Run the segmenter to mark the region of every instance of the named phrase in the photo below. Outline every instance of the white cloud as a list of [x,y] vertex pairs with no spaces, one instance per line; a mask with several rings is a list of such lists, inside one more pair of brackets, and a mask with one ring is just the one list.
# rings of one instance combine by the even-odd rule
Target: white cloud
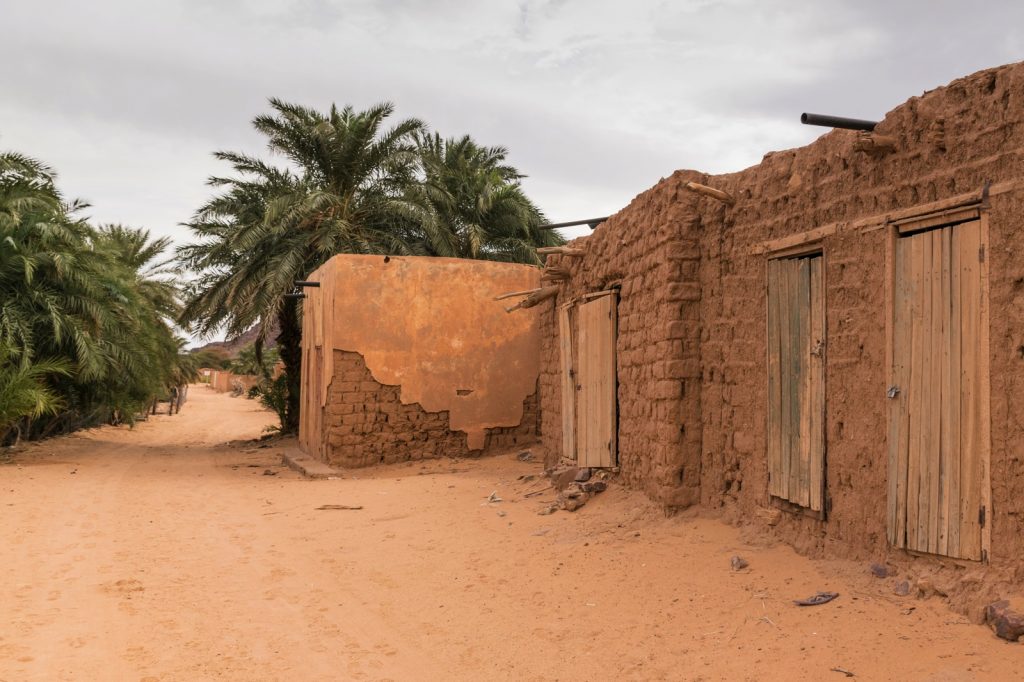
[[176,228],[207,195],[204,178],[218,169],[209,153],[218,148],[262,151],[262,142],[248,127],[270,95],[325,108],[331,101],[362,107],[385,99],[397,102],[399,115],[423,118],[447,136],[470,133],[484,143],[505,145],[527,178],[526,188],[554,222],[614,213],[638,193],[679,167],[726,172],[756,163],[766,151],[803,144],[824,131],[799,126],[797,116],[804,109],[868,118],[879,116],[908,97],[980,67],[1019,58],[1024,5],[1016,2],[987,3],[985,12],[950,1],[893,3],[728,0],[601,2],[574,0],[499,2],[387,0],[187,1],[152,3],[100,0],[93,2],[7,3],[2,12],[6,30],[0,57],[0,145],[38,156],[60,170],[67,193],[92,201],[96,218],[142,226],[183,239]]

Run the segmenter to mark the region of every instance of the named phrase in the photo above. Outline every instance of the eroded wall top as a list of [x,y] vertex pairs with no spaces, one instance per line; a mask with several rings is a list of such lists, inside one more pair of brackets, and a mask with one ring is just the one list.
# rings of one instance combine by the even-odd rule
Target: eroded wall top
[[[470,449],[483,448],[485,429],[520,424],[523,401],[536,390],[540,342],[535,311],[527,309],[507,314],[501,303],[493,300],[497,294],[539,287],[540,270],[529,266],[463,259],[337,255],[310,276],[322,286],[307,289],[306,309],[317,317],[313,339],[304,340],[327,348],[361,353],[375,379],[381,383],[400,386],[402,403],[419,403],[427,411],[449,411],[451,429],[466,431]],[[331,352],[324,352],[319,404],[324,404],[333,372]]]

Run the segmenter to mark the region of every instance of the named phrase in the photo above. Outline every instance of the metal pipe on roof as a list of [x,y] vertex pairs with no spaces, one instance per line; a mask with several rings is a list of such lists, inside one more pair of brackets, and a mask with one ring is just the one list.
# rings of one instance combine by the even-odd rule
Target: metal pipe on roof
[[321,285],[319,281],[308,281],[298,280],[294,282],[296,287],[314,287],[319,288]]
[[607,220],[609,216],[604,217],[559,223],[543,225],[537,229],[545,230],[583,225],[588,225],[591,230],[595,229],[598,225]]
[[801,118],[801,124],[856,130],[873,131],[878,122],[865,120],[809,113],[802,113]]

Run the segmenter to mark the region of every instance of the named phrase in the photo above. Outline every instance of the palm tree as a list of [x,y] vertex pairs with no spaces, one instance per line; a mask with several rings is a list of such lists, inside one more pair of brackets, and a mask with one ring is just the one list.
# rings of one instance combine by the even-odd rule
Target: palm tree
[[423,174],[423,182],[414,187],[410,199],[413,214],[424,231],[424,250],[430,255],[541,264],[535,249],[539,246],[555,246],[565,242],[556,232],[538,229],[545,221],[542,213],[523,193],[520,182],[524,176],[506,162],[507,150],[501,147],[480,147],[469,137],[443,139],[438,133],[419,135],[418,148]]
[[[56,414],[64,405],[63,399],[48,383],[48,379],[55,375],[68,375],[69,368],[66,362],[59,360],[43,360],[32,362],[26,359],[19,361],[12,361],[10,350],[0,346],[0,443],[4,443],[8,435],[22,419],[33,419],[49,414]],[[21,435],[19,429],[15,435],[15,443]]]
[[405,218],[400,201],[417,176],[415,135],[424,126],[412,118],[384,131],[384,122],[393,112],[392,104],[382,104],[361,112],[333,107],[326,113],[272,99],[273,115],[258,116],[252,125],[267,137],[270,150],[285,157],[291,168],[280,169],[247,155],[220,151],[216,157],[233,165],[235,178],[211,178],[211,185],[225,190],[202,207],[188,225],[202,241],[179,249],[180,262],[199,274],[180,319],[200,333],[209,334],[223,328],[232,337],[258,325],[257,348],[261,348],[275,322],[279,328],[278,345],[289,387],[284,432],[297,430],[300,391],[301,331],[297,300],[282,295],[337,253],[412,253],[417,227]]
[[54,415],[47,423],[32,422],[33,433],[47,433],[108,420],[116,414],[132,415],[165,390],[171,375],[178,371],[179,347],[170,322],[179,312],[176,271],[163,256],[169,240],[153,240],[147,231],[115,226],[93,227],[80,214],[87,206],[80,202],[66,202],[56,188],[54,171],[25,155],[0,154],[0,299],[0,346],[5,350],[0,371],[0,391],[33,385],[57,398],[47,403],[60,409],[40,408],[22,417]]

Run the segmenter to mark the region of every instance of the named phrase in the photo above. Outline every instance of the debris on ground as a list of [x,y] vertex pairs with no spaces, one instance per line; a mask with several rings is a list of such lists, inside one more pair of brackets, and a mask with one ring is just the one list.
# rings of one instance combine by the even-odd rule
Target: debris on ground
[[739,571],[744,569],[749,566],[749,562],[743,558],[737,555],[731,557],[730,563],[733,571]]
[[525,450],[517,453],[517,459],[522,462],[528,462],[532,461],[533,457],[531,450]]
[[[594,495],[606,490],[608,485],[605,481],[609,478],[610,474],[603,470],[571,467],[566,469],[551,471],[550,476],[553,488],[559,491],[554,501],[537,512],[543,516],[561,510],[573,512],[585,505]],[[525,495],[527,497],[544,491],[534,491]]]
[[806,599],[798,600],[794,600],[794,603],[799,606],[813,606],[827,603],[833,600],[839,596],[839,594],[834,592],[827,592],[819,591],[813,596]]
[[536,496],[541,494],[550,489],[551,489],[551,486],[547,486],[544,488],[539,489],[524,494],[524,498],[528,498]]
[[504,517],[508,514],[506,512],[502,510],[498,510],[496,514],[500,517]]
[[870,570],[873,575],[878,578],[884,578],[889,577],[890,573],[888,568],[881,564],[875,563],[870,564]]
[[1009,601],[1004,599],[988,605],[985,609],[985,621],[997,636],[1003,639],[1016,642],[1024,635],[1024,612],[1014,610]]
[[279,472],[271,470],[272,469],[265,469],[262,474],[262,475],[267,476],[274,476],[278,475]]
[[487,501],[488,503],[492,503],[503,502],[502,498],[498,495],[496,489],[488,496]]
[[839,667],[832,667],[830,671],[844,674],[847,677],[855,677],[855,674],[852,672]]
[[908,596],[910,592],[910,586],[908,580],[905,580],[896,582],[893,588],[893,592],[898,596]]
[[569,467],[561,469],[557,469],[550,472],[550,477],[552,484],[555,489],[560,491],[565,489],[575,482],[575,478],[579,470],[577,467]]
[[319,510],[361,510],[364,508],[361,506],[354,506],[335,504],[324,504],[314,509]]

